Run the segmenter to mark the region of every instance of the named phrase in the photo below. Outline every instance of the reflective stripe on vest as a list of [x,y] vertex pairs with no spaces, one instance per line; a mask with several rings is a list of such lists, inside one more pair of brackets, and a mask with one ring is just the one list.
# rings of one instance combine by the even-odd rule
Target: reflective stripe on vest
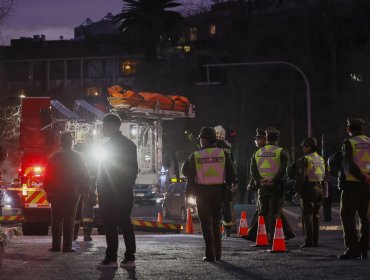
[[307,161],[307,163],[306,174],[308,182],[321,182],[324,180],[325,170],[325,163],[323,158],[316,152],[312,153],[304,156]]
[[259,173],[262,178],[272,178],[276,176],[281,165],[280,156],[282,149],[282,148],[272,145],[266,145],[258,150],[255,154],[255,158],[258,170]]
[[207,148],[194,152],[194,156],[196,169],[196,183],[203,185],[216,185],[223,184],[225,180],[225,154],[223,149],[219,148]]
[[[348,139],[351,145],[353,153],[353,159],[356,165],[358,166],[362,173],[370,173],[370,138],[364,135],[360,135]],[[346,175],[346,180],[349,181],[361,181],[351,174],[350,174],[349,170],[344,170],[344,171]]]

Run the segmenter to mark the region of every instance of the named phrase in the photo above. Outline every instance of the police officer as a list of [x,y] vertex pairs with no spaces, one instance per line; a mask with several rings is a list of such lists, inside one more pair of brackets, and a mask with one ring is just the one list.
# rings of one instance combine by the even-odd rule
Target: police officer
[[297,160],[296,177],[296,188],[297,198],[299,198],[301,203],[302,216],[305,238],[305,242],[300,246],[301,248],[314,247],[318,246],[319,223],[320,213],[320,208],[323,197],[323,184],[325,176],[325,161],[317,152],[317,142],[315,138],[311,137],[306,137],[301,144],[304,156]]
[[[254,214],[248,231],[248,235],[244,238],[247,240],[255,241],[256,239],[258,224],[259,208],[260,208],[259,204],[259,200],[257,200],[257,204],[256,209]],[[286,217],[283,211],[282,210],[281,215],[282,223],[285,240],[287,240],[291,239],[295,237],[295,234]],[[263,130],[257,127],[256,132],[256,136],[254,137],[255,143],[255,144],[258,149],[265,146],[267,142],[266,141],[266,132]],[[258,191],[258,187],[259,187],[253,179],[252,178],[249,184],[249,188],[251,188],[251,190]],[[252,163],[254,159],[254,155],[251,159],[251,163]]]
[[[339,256],[339,259],[348,259],[367,258],[369,222],[367,216],[369,206],[370,178],[370,139],[364,133],[364,129],[365,121],[359,118],[352,118],[347,121],[347,132],[350,137],[345,140],[342,149],[343,158],[342,165],[345,175],[345,179],[342,184],[342,188],[340,206],[340,213],[344,235],[344,242],[347,249],[343,254]],[[355,217],[356,211],[361,221],[360,237],[358,240],[356,229]]]
[[260,209],[259,210],[260,215],[263,215],[266,221],[266,227],[269,241],[272,241],[274,234],[275,222],[277,218],[281,218],[282,209],[284,200],[284,191],[283,180],[285,179],[286,171],[289,161],[289,155],[286,150],[278,146],[278,141],[280,132],[276,128],[270,127],[266,129],[267,145],[259,149],[254,153],[251,165],[251,172],[252,178],[259,186],[258,193]]
[[73,232],[77,205],[81,194],[89,192],[90,188],[90,180],[87,168],[79,154],[71,150],[72,146],[72,135],[68,132],[63,132],[60,137],[61,149],[50,155],[47,161],[44,178],[44,188],[47,194],[47,198],[51,205],[52,219],[51,223],[52,233],[52,247],[50,251],[61,251],[61,239],[63,231],[63,252],[75,252],[72,245]]
[[226,185],[236,184],[236,177],[235,168],[230,158],[230,155],[220,148],[216,148],[216,134],[214,129],[210,127],[202,127],[199,137],[201,149],[192,153],[189,159],[185,161],[182,170],[183,174],[188,178],[188,182],[186,192],[187,195],[192,194],[196,196],[197,202],[198,213],[205,242],[205,256],[202,260],[212,262],[217,261],[221,259],[221,236],[220,231],[222,202],[224,199]]
[[[222,209],[223,223],[226,237],[230,237],[231,233],[231,228],[235,225],[233,217],[235,217],[234,208],[234,194],[236,189],[236,185],[227,185],[225,191],[225,195],[224,200],[222,204]],[[229,154],[230,159],[234,162],[233,155],[231,149],[231,145],[226,139],[226,133],[224,128],[221,125],[214,127],[216,134],[216,147],[224,149],[225,153]]]

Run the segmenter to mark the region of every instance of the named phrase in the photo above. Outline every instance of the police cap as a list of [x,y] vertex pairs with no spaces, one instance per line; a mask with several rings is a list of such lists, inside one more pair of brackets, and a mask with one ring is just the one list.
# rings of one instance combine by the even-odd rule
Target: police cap
[[347,125],[350,129],[355,130],[363,130],[365,123],[366,122],[362,119],[357,117],[353,118],[348,118],[347,121]]
[[263,130],[259,128],[257,128],[256,131],[256,136],[254,138],[256,139],[261,138],[265,138],[266,136],[266,132]]
[[202,139],[206,139],[207,141],[211,143],[215,143],[216,141],[216,133],[214,129],[215,128],[209,127],[202,127],[198,138]]
[[302,147],[304,146],[306,147],[317,148],[317,140],[313,137],[307,137],[302,141],[301,145]]
[[267,134],[265,135],[270,135],[279,136],[280,132],[279,130],[273,127],[268,127],[270,128],[267,128],[265,132]]

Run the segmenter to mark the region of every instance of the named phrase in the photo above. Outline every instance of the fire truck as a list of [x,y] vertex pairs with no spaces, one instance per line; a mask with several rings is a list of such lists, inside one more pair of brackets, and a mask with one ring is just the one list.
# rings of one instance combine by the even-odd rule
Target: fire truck
[[[74,110],[70,110],[57,100],[53,100],[48,97],[27,97],[22,99],[21,110],[20,144],[21,150],[21,165],[19,171],[20,184],[18,190],[22,198],[22,212],[23,216],[22,227],[23,235],[47,235],[51,217],[50,205],[42,185],[46,161],[49,155],[58,148],[58,135],[60,131],[70,131],[74,138],[75,146],[87,145],[91,148],[97,148],[104,140],[100,133],[104,113],[84,100],[76,100]],[[109,101],[112,107],[109,111],[120,115],[123,120],[121,127],[122,133],[137,145],[139,172],[134,189],[134,195],[138,200],[145,198],[147,189],[152,194],[160,184],[162,167],[162,122],[182,118],[194,118],[194,105],[176,99],[185,106],[175,107],[177,101],[173,101],[172,108],[161,106],[162,99],[145,100],[141,98],[138,102],[132,103],[132,98],[123,96],[110,96]],[[146,98],[151,97],[146,93]],[[81,155],[88,157],[85,153]],[[99,222],[95,223],[99,226]]]

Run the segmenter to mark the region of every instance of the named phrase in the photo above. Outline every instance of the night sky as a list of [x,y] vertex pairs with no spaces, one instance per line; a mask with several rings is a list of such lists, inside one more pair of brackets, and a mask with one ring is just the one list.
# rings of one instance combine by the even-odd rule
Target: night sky
[[[0,26],[1,31],[0,44],[4,45],[8,45],[11,39],[23,37],[31,37],[36,34],[45,34],[47,40],[58,39],[62,35],[66,39],[73,38],[73,28],[81,24],[88,17],[95,21],[102,19],[109,11],[115,14],[121,11],[123,4],[122,0],[15,0],[15,5],[11,14],[6,21]],[[185,5],[183,10],[194,10],[198,4],[208,2],[208,0],[178,0]]]

